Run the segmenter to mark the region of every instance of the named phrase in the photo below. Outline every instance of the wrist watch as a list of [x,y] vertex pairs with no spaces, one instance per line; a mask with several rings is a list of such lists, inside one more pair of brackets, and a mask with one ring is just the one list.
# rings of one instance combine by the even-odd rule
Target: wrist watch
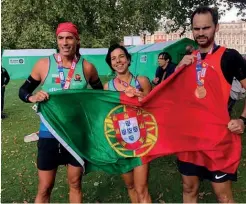
[[240,116],[239,119],[241,119],[244,123],[245,126],[246,124],[246,118],[242,116]]

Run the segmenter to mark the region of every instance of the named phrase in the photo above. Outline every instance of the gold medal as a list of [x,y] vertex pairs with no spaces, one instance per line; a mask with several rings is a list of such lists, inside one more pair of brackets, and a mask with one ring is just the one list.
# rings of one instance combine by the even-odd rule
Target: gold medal
[[196,90],[195,91],[195,95],[196,97],[201,99],[205,97],[206,95],[206,90],[204,86],[197,86]]

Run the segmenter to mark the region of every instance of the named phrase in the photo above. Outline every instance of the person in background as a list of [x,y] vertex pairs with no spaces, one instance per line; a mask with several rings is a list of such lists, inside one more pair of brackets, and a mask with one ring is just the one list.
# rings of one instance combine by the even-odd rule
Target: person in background
[[158,56],[158,63],[159,65],[156,71],[155,77],[152,82],[154,85],[158,85],[159,84],[164,80],[166,79],[175,71],[176,65],[172,63],[172,58],[169,53],[165,52],[161,52]]
[[228,102],[228,111],[231,117],[232,113],[233,108],[238,100],[244,99],[246,95],[246,91],[242,86],[240,82],[234,77],[233,80],[231,88],[230,95]]
[[6,117],[6,116],[3,112],[4,106],[4,102],[5,88],[9,82],[10,81],[10,77],[6,69],[1,66],[1,119],[7,118]]

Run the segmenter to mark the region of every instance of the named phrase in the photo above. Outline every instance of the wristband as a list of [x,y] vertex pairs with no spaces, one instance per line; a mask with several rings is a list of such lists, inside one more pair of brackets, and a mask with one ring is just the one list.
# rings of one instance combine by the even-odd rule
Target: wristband
[[33,94],[27,94],[25,97],[25,101],[29,103],[30,103],[29,97],[33,96],[31,95]]

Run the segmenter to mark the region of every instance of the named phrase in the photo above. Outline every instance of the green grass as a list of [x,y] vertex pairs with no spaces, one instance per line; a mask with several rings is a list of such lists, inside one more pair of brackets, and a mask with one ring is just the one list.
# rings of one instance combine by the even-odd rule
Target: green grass
[[[37,190],[38,179],[36,165],[36,161],[37,151],[36,142],[28,143],[24,143],[24,136],[38,130],[39,126],[39,118],[31,108],[32,104],[26,104],[20,101],[18,97],[18,90],[23,81],[11,81],[6,90],[5,105],[5,111],[9,118],[2,120],[2,163],[1,202],[6,203],[16,202],[21,203],[25,201],[30,202],[34,202],[35,195]],[[149,187],[150,193],[154,202],[170,202],[175,203],[182,202],[182,192],[181,177],[177,170],[174,156],[167,157],[158,159],[152,162],[150,166]],[[120,176],[111,176],[100,172],[94,173],[84,176],[83,182],[84,202],[94,202],[98,200],[102,202],[129,202],[128,195]],[[238,180],[233,187],[234,194],[236,202],[246,202],[246,145],[245,136],[243,134],[244,142],[242,159],[238,173]],[[55,186],[53,190],[51,202],[64,203],[68,203],[68,188],[66,178],[66,168],[62,165],[59,169]],[[200,192],[200,202],[217,202],[211,188],[209,182],[205,181],[201,183]],[[238,116],[242,109],[242,103],[240,100],[237,104],[234,110],[234,117]],[[100,185],[94,185],[98,183]]]

